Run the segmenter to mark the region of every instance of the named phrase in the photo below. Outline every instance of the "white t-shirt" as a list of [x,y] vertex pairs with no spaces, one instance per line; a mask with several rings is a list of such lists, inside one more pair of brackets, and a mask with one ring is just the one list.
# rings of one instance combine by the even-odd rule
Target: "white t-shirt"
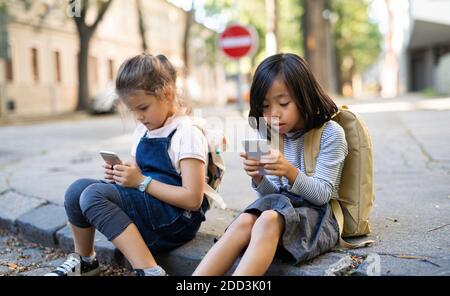
[[179,174],[181,174],[180,163],[181,160],[187,158],[193,158],[201,160],[205,163],[205,171],[207,170],[208,154],[208,143],[206,138],[202,131],[198,127],[192,126],[192,119],[188,116],[177,113],[167,119],[165,125],[158,129],[150,131],[142,124],[139,124],[135,129],[133,137],[134,141],[131,150],[131,155],[136,158],[136,150],[141,138],[147,133],[146,137],[151,138],[168,137],[173,130],[177,129],[172,138],[168,151],[169,156],[174,167]]

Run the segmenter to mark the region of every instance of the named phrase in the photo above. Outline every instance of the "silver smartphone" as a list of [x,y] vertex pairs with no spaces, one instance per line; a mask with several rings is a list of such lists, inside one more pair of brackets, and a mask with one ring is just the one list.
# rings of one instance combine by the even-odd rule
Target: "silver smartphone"
[[[270,153],[270,147],[266,139],[245,139],[241,141],[247,155],[248,159],[256,160],[260,160],[262,155],[265,155]],[[267,175],[266,171],[262,168],[261,168],[257,171],[261,175]]]
[[112,166],[116,165],[117,164],[122,164],[122,162],[118,155],[116,153],[109,151],[100,151],[100,154],[106,163],[111,165]]

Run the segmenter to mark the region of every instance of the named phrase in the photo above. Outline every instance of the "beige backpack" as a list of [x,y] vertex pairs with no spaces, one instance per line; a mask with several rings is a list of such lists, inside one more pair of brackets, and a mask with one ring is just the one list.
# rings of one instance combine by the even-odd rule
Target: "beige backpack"
[[[332,209],[339,226],[340,239],[339,243],[341,247],[348,248],[355,248],[372,245],[373,241],[369,240],[358,243],[349,243],[341,238],[365,235],[371,233],[370,222],[370,214],[374,199],[373,172],[373,160],[371,139],[366,125],[359,117],[349,110],[347,106],[342,106],[332,119],[338,123],[344,130],[346,139],[348,146],[348,154],[345,160],[337,199],[332,198],[331,203]],[[314,175],[316,162],[318,156],[320,151],[320,142],[322,133],[325,125],[320,128],[314,129],[305,134],[304,143],[304,157],[306,174],[310,176]]]

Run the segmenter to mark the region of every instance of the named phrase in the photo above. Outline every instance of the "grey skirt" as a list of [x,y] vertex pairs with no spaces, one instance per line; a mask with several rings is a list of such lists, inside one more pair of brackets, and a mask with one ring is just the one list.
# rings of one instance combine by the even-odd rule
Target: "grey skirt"
[[258,216],[264,211],[269,210],[273,210],[279,213],[284,219],[284,230],[276,256],[295,264],[310,260],[330,250],[337,244],[339,235],[337,222],[334,217],[329,203],[322,206],[317,206],[309,202],[303,198],[285,191],[278,194],[270,194],[258,199],[247,207],[243,212],[257,215]]

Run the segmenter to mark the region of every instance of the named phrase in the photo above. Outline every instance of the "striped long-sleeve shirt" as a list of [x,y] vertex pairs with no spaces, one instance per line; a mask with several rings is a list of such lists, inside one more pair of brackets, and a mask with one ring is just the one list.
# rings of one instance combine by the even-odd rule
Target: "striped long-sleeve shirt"
[[281,187],[286,187],[289,192],[299,195],[316,205],[322,205],[328,202],[333,197],[337,196],[344,162],[348,152],[344,131],[340,125],[333,121],[328,121],[325,126],[321,137],[320,152],[317,159],[315,174],[310,177],[305,174],[304,153],[304,136],[295,137],[296,133],[287,133],[284,138],[284,157],[299,170],[297,177],[294,184],[290,185],[286,177],[282,177],[282,185],[278,176],[264,176],[258,187],[252,180],[252,186],[256,191],[259,197],[274,193],[280,192]]

